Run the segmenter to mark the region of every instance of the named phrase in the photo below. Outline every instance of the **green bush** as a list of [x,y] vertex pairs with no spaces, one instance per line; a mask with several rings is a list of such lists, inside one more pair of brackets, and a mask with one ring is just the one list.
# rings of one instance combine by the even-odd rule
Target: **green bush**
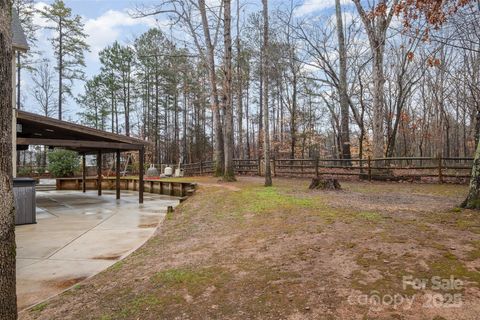
[[48,167],[49,171],[53,174],[54,177],[68,177],[73,176],[75,171],[79,166],[79,158],[76,152],[60,149],[56,149],[48,154],[48,159],[49,163]]
[[33,173],[32,167],[28,166],[22,166],[24,167],[19,167],[17,171],[17,175],[20,177],[27,177],[32,175]]
[[46,168],[44,167],[38,167],[36,170],[39,175],[43,175],[46,171]]

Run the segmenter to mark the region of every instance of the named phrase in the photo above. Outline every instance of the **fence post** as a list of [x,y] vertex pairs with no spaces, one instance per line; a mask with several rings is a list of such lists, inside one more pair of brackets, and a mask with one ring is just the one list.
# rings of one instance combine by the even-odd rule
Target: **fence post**
[[261,158],[259,155],[258,160],[258,175],[261,176]]
[[372,157],[368,156],[368,162],[367,160],[368,170],[368,179],[370,182],[372,178],[371,171],[371,158]]
[[440,154],[438,157],[438,172],[439,182],[442,183],[443,183],[442,166],[442,158]]
[[200,174],[203,174],[203,162],[201,159],[200,164]]
[[319,161],[318,157],[315,157],[315,174],[317,178],[319,175]]
[[275,158],[274,156],[272,160],[273,162],[273,176],[276,177],[276,163]]

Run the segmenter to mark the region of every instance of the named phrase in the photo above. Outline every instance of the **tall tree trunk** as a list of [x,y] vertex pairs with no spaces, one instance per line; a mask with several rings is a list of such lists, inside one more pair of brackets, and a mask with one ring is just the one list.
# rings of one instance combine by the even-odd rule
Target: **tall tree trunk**
[[475,152],[469,187],[469,192],[467,197],[461,205],[461,207],[465,208],[474,209],[480,209],[480,143],[477,143],[477,147]]
[[130,62],[128,62],[128,68],[127,66],[128,71],[127,78],[126,98],[125,113],[125,124],[126,136],[130,136],[130,87],[131,77]]
[[350,141],[349,132],[349,106],[347,88],[347,55],[345,45],[345,40],[343,28],[342,13],[340,0],[335,0],[336,8],[336,15],[337,31],[339,54],[339,62],[340,66],[339,75],[339,83],[338,90],[340,100],[341,122],[341,133],[340,131],[342,154],[342,159],[351,159]]
[[291,159],[295,159],[295,153],[297,136],[297,132],[296,128],[297,124],[296,122],[297,112],[297,77],[294,69],[292,68],[293,77],[292,80],[292,100],[290,125],[291,141]]
[[236,29],[237,37],[236,41],[237,61],[237,107],[237,111],[238,141],[238,155],[237,155],[240,159],[244,158],[243,133],[243,81],[241,60],[241,52],[240,29],[240,0],[237,0],[236,14],[237,18],[236,23]]
[[257,136],[258,140],[257,144],[257,148],[255,151],[257,159],[259,156],[260,158],[260,152],[259,148],[263,143],[263,121],[264,123],[263,116],[263,93],[264,95],[263,88],[264,81],[263,76],[262,66],[263,58],[263,50],[261,50],[260,55],[260,66],[259,93],[259,107],[258,130],[258,134]]
[[[183,145],[183,153],[182,157],[183,163],[187,163],[188,154],[187,151],[187,117],[188,113],[187,108],[187,91],[188,91],[186,75],[186,70],[184,70],[183,74],[184,78],[183,89],[183,137],[182,141]],[[197,133],[197,126],[195,126],[195,133]],[[197,140],[196,143],[200,143]]]
[[225,126],[224,147],[224,160],[225,158],[223,180],[228,181],[235,181],[234,165],[233,158],[234,151],[233,122],[232,92],[232,50],[231,27],[231,0],[224,0],[224,72],[223,95],[223,101],[225,121],[224,126]]
[[262,0],[263,8],[263,38],[262,71],[263,76],[262,76],[264,84],[263,85],[263,105],[264,113],[263,111],[264,123],[264,133],[263,142],[265,170],[265,186],[272,186],[272,181],[270,163],[270,147],[269,124],[269,102],[269,91],[268,93],[269,85],[269,70],[268,66],[269,58],[269,33],[268,10],[268,0]]
[[246,121],[246,158],[250,160],[250,150],[251,152],[250,145],[250,139],[249,120],[249,85],[250,87],[249,76],[250,76],[248,73],[247,77],[246,90],[246,105],[245,109]]
[[178,93],[176,89],[174,97],[174,132],[173,153],[173,159],[174,163],[178,163],[179,161],[179,120],[178,116],[179,110],[178,103]]
[[21,110],[21,71],[22,67],[21,62],[21,52],[17,52],[17,102],[17,106],[16,106],[18,110]]
[[383,124],[384,100],[384,81],[383,64],[383,49],[378,46],[375,49],[373,56],[373,158],[382,158],[384,155],[384,128]]
[[373,10],[385,8],[385,12],[377,14],[372,18],[370,14],[364,8],[360,0],[353,0],[365,28],[369,41],[370,48],[373,58],[373,93],[373,156],[376,158],[382,158],[384,155],[384,128],[383,124],[384,118],[384,68],[383,64],[386,33],[387,31],[399,0],[395,0],[391,1],[389,10],[387,11],[387,0],[380,0]]
[[59,45],[58,66],[59,77],[58,82],[59,80],[58,87],[58,116],[59,120],[62,120],[62,117],[63,91],[63,40],[62,19],[60,17],[59,24]]
[[223,134],[220,112],[218,94],[217,83],[215,71],[215,59],[214,46],[211,38],[207,16],[205,0],[198,0],[202,23],[203,30],[207,48],[207,58],[210,83],[211,88],[210,89],[210,101],[213,114],[214,140],[214,176],[221,176],[224,171],[224,157]]
[[0,137],[1,150],[0,159],[0,319],[4,320],[17,319],[16,296],[16,256],[15,233],[15,211],[12,184],[12,82],[14,65],[12,48],[11,29],[11,2],[8,0],[0,0],[0,128],[1,132]]

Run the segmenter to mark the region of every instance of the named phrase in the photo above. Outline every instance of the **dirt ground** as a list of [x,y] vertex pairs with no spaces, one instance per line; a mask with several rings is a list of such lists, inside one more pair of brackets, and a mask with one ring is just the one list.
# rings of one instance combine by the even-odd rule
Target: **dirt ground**
[[480,213],[456,208],[468,190],[466,186],[400,183],[342,182],[342,191],[308,191],[309,180],[299,179],[275,179],[273,188],[262,187],[262,178],[242,177],[235,183],[223,183],[213,178],[201,177],[190,179],[199,182],[198,192],[167,217],[154,237],[132,255],[100,274],[77,285],[72,289],[21,314],[20,319],[303,319],[479,319],[480,310]]

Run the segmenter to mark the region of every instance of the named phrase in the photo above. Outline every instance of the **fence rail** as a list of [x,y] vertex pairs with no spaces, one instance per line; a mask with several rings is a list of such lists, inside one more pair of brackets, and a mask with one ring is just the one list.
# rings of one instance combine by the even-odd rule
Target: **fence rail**
[[[271,159],[272,174],[279,177],[298,176],[308,176],[323,175],[349,177],[370,180],[405,180],[409,181],[430,179],[439,182],[447,182],[464,183],[469,181],[473,158],[463,157],[397,157],[395,158],[340,159]],[[260,159],[234,159],[234,166],[236,174],[263,175],[264,160]],[[212,174],[214,166],[213,160],[182,165],[185,176],[203,175]]]

